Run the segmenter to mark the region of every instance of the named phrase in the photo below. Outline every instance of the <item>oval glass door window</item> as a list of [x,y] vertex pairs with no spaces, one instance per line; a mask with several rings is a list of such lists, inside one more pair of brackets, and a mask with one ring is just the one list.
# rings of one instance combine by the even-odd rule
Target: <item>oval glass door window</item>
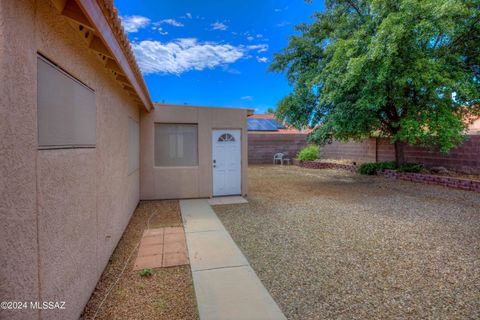
[[228,133],[225,133],[221,135],[218,139],[219,142],[234,142],[235,140],[235,139],[232,135]]

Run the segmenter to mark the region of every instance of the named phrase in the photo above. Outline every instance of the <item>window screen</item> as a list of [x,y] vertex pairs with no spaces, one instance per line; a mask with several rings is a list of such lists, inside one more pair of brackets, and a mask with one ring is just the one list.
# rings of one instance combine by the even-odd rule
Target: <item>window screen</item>
[[96,115],[95,94],[92,90],[57,67],[39,55],[37,61],[37,110],[38,132],[38,145],[42,148],[94,147],[96,143]]
[[139,123],[131,118],[129,116],[128,120],[129,136],[129,166],[128,173],[130,174],[135,171],[139,168],[139,151],[140,153],[139,144]]
[[155,166],[198,166],[198,126],[195,124],[167,124],[155,123]]

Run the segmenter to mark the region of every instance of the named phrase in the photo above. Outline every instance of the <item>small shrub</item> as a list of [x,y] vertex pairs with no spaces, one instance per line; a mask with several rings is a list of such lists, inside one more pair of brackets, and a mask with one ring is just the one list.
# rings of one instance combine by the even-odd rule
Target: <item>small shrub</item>
[[153,270],[149,268],[144,268],[146,269],[141,270],[139,273],[141,277],[149,277],[153,275]]
[[373,175],[377,172],[376,171],[375,163],[364,163],[360,165],[358,169],[358,172],[363,175]]
[[396,163],[394,161],[391,161],[387,162],[382,162],[376,163],[379,165],[379,169],[377,169],[381,171],[388,170],[392,170],[396,169]]
[[378,171],[383,171],[388,169],[393,170],[396,168],[395,162],[379,162],[375,163],[365,163],[361,165],[360,166],[358,170],[359,173],[365,175],[373,175]]
[[320,151],[318,146],[313,144],[309,145],[301,150],[297,155],[297,159],[301,161],[311,161],[315,160],[319,158]]
[[399,172],[403,172],[418,173],[423,169],[423,166],[421,164],[415,163],[407,163],[400,165],[398,169]]

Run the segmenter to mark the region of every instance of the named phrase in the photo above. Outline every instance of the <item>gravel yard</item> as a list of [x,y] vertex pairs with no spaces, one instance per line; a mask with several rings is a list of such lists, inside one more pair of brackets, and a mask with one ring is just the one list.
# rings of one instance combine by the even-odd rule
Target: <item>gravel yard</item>
[[344,171],[306,169],[292,166],[250,166],[249,171],[249,204],[216,206],[214,208],[220,218],[288,319],[391,319],[395,318],[480,319],[480,194],[471,192],[368,176],[361,176]]
[[[99,319],[114,320],[169,319],[197,320],[198,316],[191,275],[190,266],[183,266],[153,269],[153,275],[149,277],[141,277],[138,271],[133,270],[134,261],[138,250],[137,246],[146,228],[176,227],[182,225],[178,201],[167,200],[163,201],[144,201],[140,202],[100,279],[95,290],[86,306],[81,320]],[[123,274],[122,271],[128,258],[134,249],[134,253]],[[102,304],[109,289],[115,282],[119,279],[111,292]]]

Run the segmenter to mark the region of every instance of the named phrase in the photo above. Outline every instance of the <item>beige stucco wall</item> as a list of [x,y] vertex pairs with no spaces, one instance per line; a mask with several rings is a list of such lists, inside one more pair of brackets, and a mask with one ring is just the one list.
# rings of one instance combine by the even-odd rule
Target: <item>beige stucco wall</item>
[[480,118],[479,118],[469,125],[468,132],[469,134],[473,135],[480,134]]
[[[248,140],[246,122],[247,110],[243,109],[163,105],[157,105],[154,111],[147,113],[143,111],[141,115],[140,134],[141,148],[140,157],[140,196],[142,200],[188,198],[203,198],[212,196],[212,129],[240,129],[242,140],[241,151],[242,157],[241,161],[242,173],[242,194],[246,196],[247,192]],[[198,167],[154,167],[154,123],[193,123],[198,124]]]
[[[77,319],[80,315],[127,224],[139,200],[139,169],[128,176],[128,116],[139,121],[139,111],[97,57],[89,51],[79,35],[48,1],[17,0],[0,2],[0,234],[0,301],[66,301],[66,310],[58,311],[0,311],[0,319]],[[97,112],[96,119],[96,149],[37,150],[36,88],[37,50],[95,90]]]

